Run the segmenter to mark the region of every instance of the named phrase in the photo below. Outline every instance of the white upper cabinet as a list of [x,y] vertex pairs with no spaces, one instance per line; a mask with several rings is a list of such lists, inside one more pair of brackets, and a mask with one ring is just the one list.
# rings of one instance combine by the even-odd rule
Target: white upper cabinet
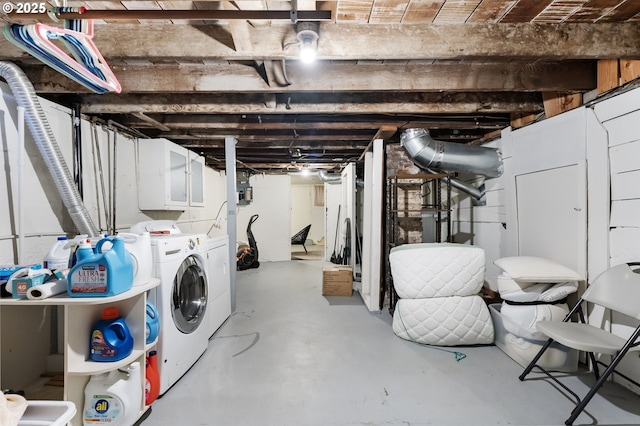
[[204,158],[166,139],[138,139],[138,200],[140,210],[186,210],[188,206],[204,207]]

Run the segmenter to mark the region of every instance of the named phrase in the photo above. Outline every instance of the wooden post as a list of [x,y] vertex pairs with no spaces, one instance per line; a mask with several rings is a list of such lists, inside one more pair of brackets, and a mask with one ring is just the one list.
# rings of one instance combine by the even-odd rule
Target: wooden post
[[616,59],[606,59],[602,60],[599,60],[597,66],[597,93],[600,94],[619,86],[619,80],[620,74],[619,61]]
[[621,84],[623,84],[640,77],[640,60],[621,59],[619,64],[621,77]]
[[542,92],[542,95],[546,118],[552,117],[566,111],[579,107],[582,103],[582,94],[577,93]]

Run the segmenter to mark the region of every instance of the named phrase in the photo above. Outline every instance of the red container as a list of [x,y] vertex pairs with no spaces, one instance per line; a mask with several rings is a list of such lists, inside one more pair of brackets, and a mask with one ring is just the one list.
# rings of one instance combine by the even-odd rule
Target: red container
[[160,380],[157,362],[157,351],[150,351],[146,359],[146,372],[145,374],[146,378],[145,385],[145,405],[150,405],[158,398],[160,387]]

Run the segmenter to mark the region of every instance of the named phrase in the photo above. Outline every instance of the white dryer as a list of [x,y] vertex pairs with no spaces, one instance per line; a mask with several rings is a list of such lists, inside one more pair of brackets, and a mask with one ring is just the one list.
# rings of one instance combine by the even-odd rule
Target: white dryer
[[228,241],[228,235],[210,238],[204,242],[201,248],[205,256],[207,267],[207,280],[209,284],[207,313],[208,323],[207,335],[209,339],[231,314],[230,275],[230,257]]
[[205,351],[208,345],[210,326],[208,299],[209,295],[209,288],[206,255],[202,248],[209,236],[202,234],[170,234],[166,235],[155,235],[151,239],[155,275],[162,283],[148,296],[159,312],[160,330],[157,346],[160,381],[160,396],[164,393],[183,376]]

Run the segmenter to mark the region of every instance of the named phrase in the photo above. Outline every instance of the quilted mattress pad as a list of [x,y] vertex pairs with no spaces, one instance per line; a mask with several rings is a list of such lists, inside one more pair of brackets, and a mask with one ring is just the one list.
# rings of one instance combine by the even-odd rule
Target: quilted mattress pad
[[545,335],[537,331],[536,324],[539,321],[562,321],[569,311],[569,307],[566,303],[560,304],[524,305],[510,305],[503,301],[501,311],[504,321],[504,327],[506,331],[515,335],[529,339],[538,340],[547,340]]
[[402,245],[391,249],[389,258],[394,287],[400,298],[405,299],[415,299],[439,297],[475,295],[480,291],[484,283],[485,265],[485,256],[484,249],[470,245],[447,243],[423,243]]
[[481,297],[477,295],[471,296],[456,296],[440,298],[420,299],[402,299],[398,301],[395,308],[392,327],[395,334],[399,337],[419,343],[441,346],[472,345],[477,344],[492,344],[494,340],[494,329],[492,320],[487,306]]

